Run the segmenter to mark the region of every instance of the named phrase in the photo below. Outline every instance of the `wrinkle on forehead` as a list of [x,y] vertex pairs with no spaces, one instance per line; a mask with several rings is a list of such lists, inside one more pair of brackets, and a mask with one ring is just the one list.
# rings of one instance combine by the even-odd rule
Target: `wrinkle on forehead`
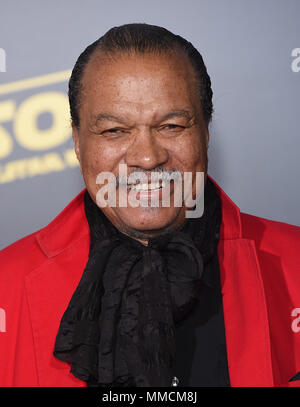
[[[139,80],[140,84],[152,86],[157,77],[161,76],[162,70],[166,71],[166,81],[170,72],[177,75],[182,80],[173,85],[180,86],[180,82],[192,82],[197,81],[194,68],[191,64],[188,58],[182,51],[178,52],[173,51],[171,52],[164,52],[159,54],[153,53],[149,53],[143,54],[118,52],[110,54],[99,52],[93,55],[85,68],[82,79],[82,89],[89,85],[93,86],[102,79],[105,84],[109,80],[111,76],[115,76],[118,72],[119,79],[118,83],[128,84],[134,81],[136,84]],[[144,71],[148,71],[144,78],[141,75],[141,65]]]
[[142,120],[149,120],[151,115],[153,121],[163,114],[178,110],[190,110],[201,109],[199,97],[195,91],[197,86],[193,78],[194,74],[194,68],[184,60],[174,56],[166,58],[166,55],[157,56],[152,54],[127,56],[120,54],[119,59],[100,54],[94,60],[90,61],[84,73],[82,95],[82,107],[85,111],[84,115],[89,117],[89,121],[94,120],[94,116],[100,113],[122,116],[129,120],[131,115]]
[[[160,122],[163,121],[174,118],[183,118],[189,122],[193,119],[193,115],[188,109],[176,110],[171,111],[163,115],[160,111],[156,112],[151,109],[149,113],[153,113],[150,118],[154,121]],[[91,122],[95,124],[99,124],[99,123],[108,121],[113,122],[117,122],[126,124],[129,119],[125,116],[117,116],[107,113],[101,113],[97,114],[91,114]]]

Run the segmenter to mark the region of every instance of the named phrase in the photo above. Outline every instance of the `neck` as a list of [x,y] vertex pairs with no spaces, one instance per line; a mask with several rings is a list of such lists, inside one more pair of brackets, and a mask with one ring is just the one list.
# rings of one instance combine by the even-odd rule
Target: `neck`
[[130,230],[124,227],[118,227],[115,225],[121,233],[122,233],[129,237],[138,241],[144,245],[144,246],[148,246],[149,239],[153,237],[163,236],[164,235],[173,231],[181,229],[186,220],[182,220],[184,221],[179,224],[177,224],[175,228],[173,224],[168,226],[162,229],[156,230]]

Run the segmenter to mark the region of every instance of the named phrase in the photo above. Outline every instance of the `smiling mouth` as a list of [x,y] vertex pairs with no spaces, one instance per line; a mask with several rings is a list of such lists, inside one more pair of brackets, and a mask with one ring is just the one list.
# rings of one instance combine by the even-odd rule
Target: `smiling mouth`
[[159,181],[147,183],[128,184],[127,187],[128,190],[132,190],[140,192],[145,191],[150,191],[159,190],[165,188],[171,182],[162,181],[164,180],[159,180]]

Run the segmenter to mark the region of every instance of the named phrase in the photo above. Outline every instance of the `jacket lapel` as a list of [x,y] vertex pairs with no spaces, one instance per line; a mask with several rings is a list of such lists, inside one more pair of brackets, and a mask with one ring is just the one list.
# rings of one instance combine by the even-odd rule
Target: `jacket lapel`
[[25,285],[28,301],[32,327],[38,377],[40,386],[45,387],[86,386],[86,383],[78,379],[70,373],[70,365],[55,358],[53,352],[55,341],[61,319],[80,280],[84,268],[88,259],[89,245],[89,230],[84,213],[83,198],[83,192],[75,198],[58,217],[51,222],[48,226],[37,233],[36,240],[46,256],[45,262],[37,269],[33,271],[27,276]]
[[222,203],[223,220],[219,245],[218,249],[219,255],[220,269],[227,350],[230,380],[231,386],[274,386],[273,378],[269,327],[266,302],[263,284],[254,241],[242,238],[241,222],[239,209],[220,188],[216,185],[219,189]]

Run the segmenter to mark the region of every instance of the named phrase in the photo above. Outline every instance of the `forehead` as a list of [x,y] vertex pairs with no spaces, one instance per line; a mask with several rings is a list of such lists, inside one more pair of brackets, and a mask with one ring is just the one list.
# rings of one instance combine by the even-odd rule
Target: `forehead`
[[149,110],[157,108],[178,110],[191,107],[195,103],[199,104],[199,99],[196,90],[196,81],[194,69],[188,59],[182,52],[176,53],[149,54],[121,53],[108,54],[100,53],[93,55],[86,67],[82,79],[81,105],[84,112],[91,111],[95,114],[104,110],[123,109],[125,114],[127,110]]

